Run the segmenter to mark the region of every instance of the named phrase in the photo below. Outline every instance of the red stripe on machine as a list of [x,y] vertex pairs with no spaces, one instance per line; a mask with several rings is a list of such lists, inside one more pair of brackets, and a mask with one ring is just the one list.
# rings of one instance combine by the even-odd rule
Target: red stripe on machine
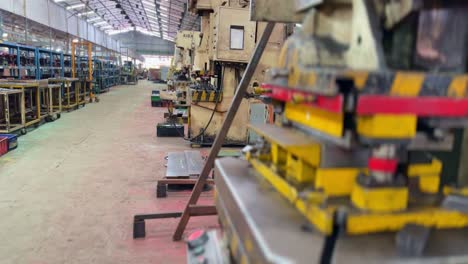
[[468,117],[468,99],[459,99],[443,97],[397,97],[373,95],[363,95],[358,98],[356,110],[358,115],[381,114],[414,114],[418,116],[445,117]]
[[374,158],[370,158],[368,162],[368,166],[369,170],[373,171],[390,172],[396,172],[397,167],[398,163],[398,160],[394,159],[388,159]]
[[262,88],[269,91],[266,94],[266,95],[276,100],[286,102],[294,102],[299,97],[304,99],[304,102],[300,103],[306,105],[313,106],[329,111],[339,113],[343,111],[343,95],[329,96],[317,95],[311,92],[285,87],[280,86],[271,84],[262,84]]

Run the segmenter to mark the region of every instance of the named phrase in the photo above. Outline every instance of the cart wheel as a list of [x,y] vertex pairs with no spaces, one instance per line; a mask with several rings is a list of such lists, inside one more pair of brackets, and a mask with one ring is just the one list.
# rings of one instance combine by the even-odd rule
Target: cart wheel
[[156,197],[158,198],[162,198],[167,197],[167,188],[165,184],[161,184],[161,185],[158,184],[156,188]]
[[47,116],[46,119],[47,122],[52,122],[56,120],[57,119],[56,115],[52,115],[54,116]]
[[61,113],[57,114],[57,119],[61,118],[61,114],[59,114]]
[[27,133],[27,132],[26,128],[22,128],[20,132],[22,136],[23,135],[26,135]]

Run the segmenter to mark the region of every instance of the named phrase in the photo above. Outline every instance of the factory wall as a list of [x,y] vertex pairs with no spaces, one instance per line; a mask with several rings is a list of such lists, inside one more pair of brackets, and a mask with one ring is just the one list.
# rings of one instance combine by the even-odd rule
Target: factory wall
[[86,22],[86,20],[79,18],[55,3],[51,0],[1,0],[0,9],[10,12],[17,15],[25,17],[33,21],[49,27],[84,39],[98,45],[102,46],[111,50],[120,51],[120,42],[92,25]]

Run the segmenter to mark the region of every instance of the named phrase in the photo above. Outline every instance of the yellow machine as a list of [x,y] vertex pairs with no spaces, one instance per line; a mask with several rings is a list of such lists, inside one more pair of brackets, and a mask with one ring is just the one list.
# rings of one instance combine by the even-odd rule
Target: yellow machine
[[[250,0],[252,7],[250,17],[254,20],[300,23],[283,46],[275,68],[271,69],[261,87],[265,97],[275,108],[275,124],[254,124],[249,127],[262,138],[245,149],[247,160],[223,159],[216,161],[216,204],[233,259],[241,263],[392,263],[422,257],[438,263],[450,260],[460,263],[468,262],[468,192],[466,188],[442,186],[440,177],[443,164],[426,151],[445,147],[453,129],[466,127],[468,118],[468,87],[467,60],[468,18],[467,5],[460,2],[399,0],[395,1],[350,0],[346,1],[308,1]],[[305,223],[312,232],[304,234],[298,226]],[[437,234],[436,242],[428,243],[431,230]]]
[[[195,49],[192,74],[196,81],[190,88],[189,94],[191,109],[189,131],[193,145],[211,145],[221,126],[222,122],[234,96],[236,88],[245,70],[257,42],[265,27],[265,23],[250,21],[249,16],[249,1],[189,1],[189,10],[201,15],[201,24],[200,43]],[[266,69],[275,65],[278,56],[286,35],[286,28],[284,24],[278,24],[274,31],[252,80],[245,98],[242,103],[225,143],[227,145],[245,145],[250,137],[247,126],[256,117],[256,122],[265,123],[268,118],[267,106],[259,100],[255,92],[263,81]]]

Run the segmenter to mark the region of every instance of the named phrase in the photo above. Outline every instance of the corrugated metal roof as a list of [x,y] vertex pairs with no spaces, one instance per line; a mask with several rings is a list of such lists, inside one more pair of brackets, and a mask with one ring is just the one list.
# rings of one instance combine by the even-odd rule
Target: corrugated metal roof
[[198,16],[187,11],[187,0],[53,0],[67,9],[74,15],[84,18],[89,22],[111,35],[132,30],[136,30],[146,34],[162,38],[170,41],[174,40],[178,30],[199,30],[200,26],[200,20]]

